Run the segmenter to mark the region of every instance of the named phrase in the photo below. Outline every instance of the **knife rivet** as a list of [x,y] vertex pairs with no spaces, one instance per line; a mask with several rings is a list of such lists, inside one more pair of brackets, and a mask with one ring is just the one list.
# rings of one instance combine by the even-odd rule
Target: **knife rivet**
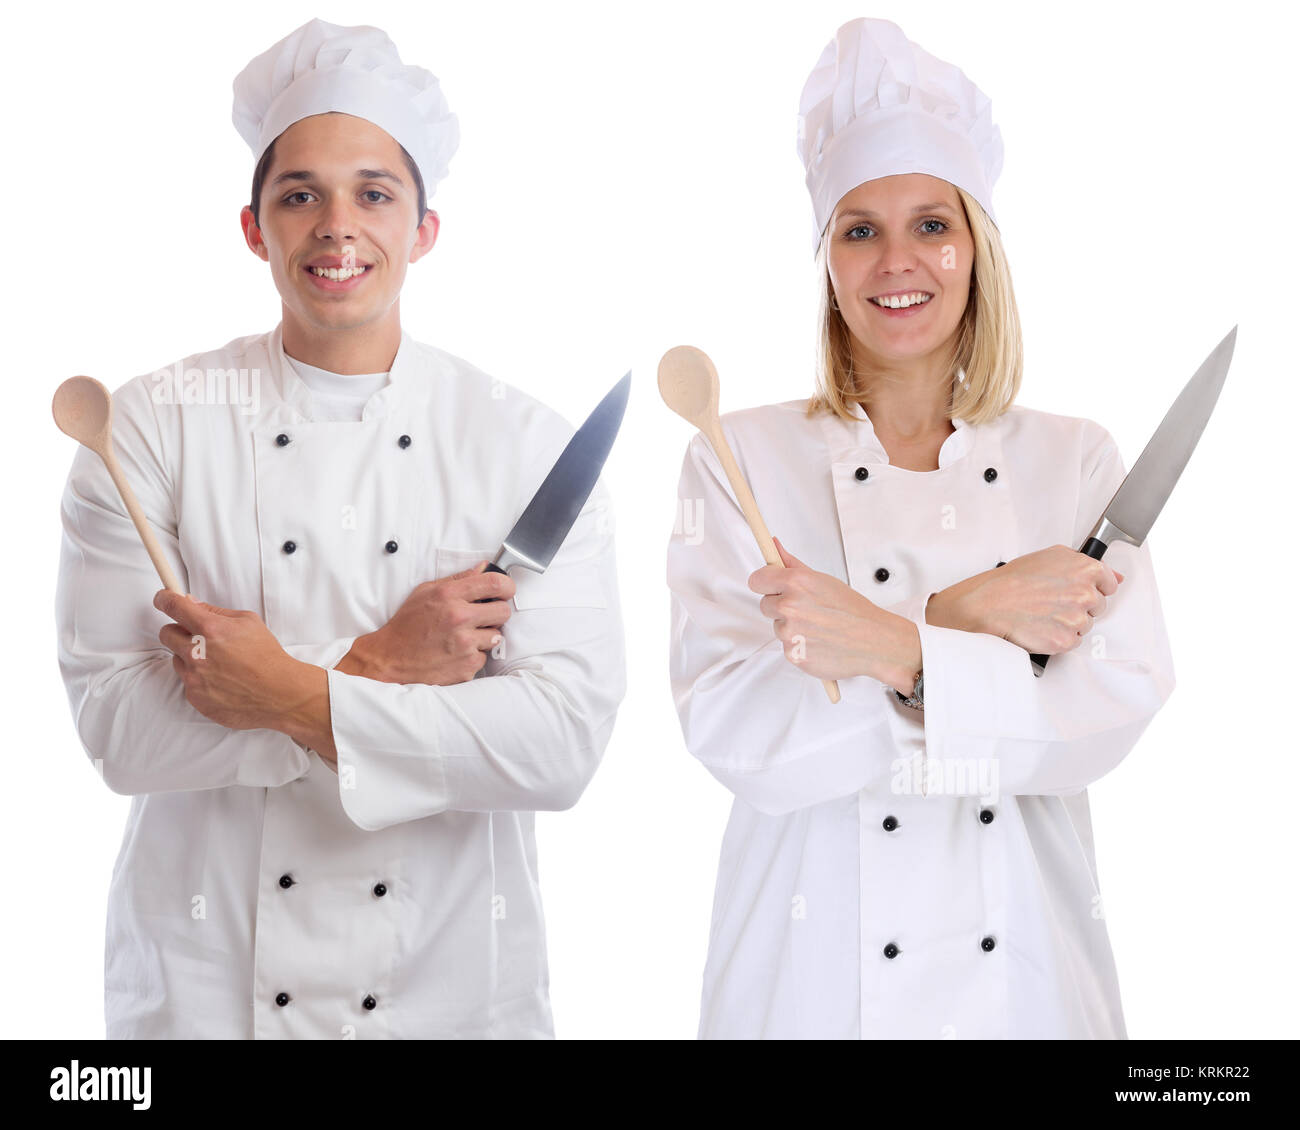
[[411,436],[404,434],[399,437],[398,442],[399,447],[404,449],[410,446],[411,442]]
[[869,473],[867,467],[859,466],[855,472],[855,476],[858,481],[863,481],[867,479]]
[[390,554],[395,554],[398,550],[398,543],[393,540],[389,540],[385,545],[386,552]]
[[984,472],[984,477],[987,482],[993,482],[997,477],[997,472],[995,468],[989,467]]

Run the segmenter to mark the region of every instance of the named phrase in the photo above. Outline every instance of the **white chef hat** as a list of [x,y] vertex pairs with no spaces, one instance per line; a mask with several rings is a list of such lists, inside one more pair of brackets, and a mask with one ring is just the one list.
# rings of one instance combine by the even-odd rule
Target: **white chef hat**
[[258,161],[277,136],[299,119],[336,110],[364,119],[382,128],[407,150],[419,170],[428,196],[448,171],[449,162],[459,143],[458,119],[449,110],[435,74],[416,66],[403,65],[393,42],[381,29],[368,26],[342,27],[314,18],[252,60],[234,80],[233,122]]
[[992,188],[1002,169],[1003,149],[1000,131],[992,121],[990,100],[955,66],[938,59],[907,39],[898,25],[883,19],[860,18],[844,24],[823,51],[801,94],[797,144],[814,210],[814,252],[839,200],[858,185],[888,175],[917,172],[941,178],[969,192],[993,220]]

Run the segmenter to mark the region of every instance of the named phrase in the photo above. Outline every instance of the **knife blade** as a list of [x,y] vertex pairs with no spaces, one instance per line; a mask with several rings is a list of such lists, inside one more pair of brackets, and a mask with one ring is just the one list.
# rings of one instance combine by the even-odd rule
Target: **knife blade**
[[[1233,354],[1238,326],[1234,326],[1224,339],[1214,348],[1182,390],[1078,551],[1100,561],[1112,541],[1123,541],[1140,547],[1177,483],[1217,403]],[[1041,676],[1048,660],[1048,655],[1030,654],[1035,676]]]
[[[574,434],[505,539],[495,559],[484,570],[505,573],[510,567],[518,565],[540,573],[544,572],[573,525],[594,488],[622,422],[629,393],[631,374],[630,370],[609,391]],[[495,598],[482,598],[479,603]]]

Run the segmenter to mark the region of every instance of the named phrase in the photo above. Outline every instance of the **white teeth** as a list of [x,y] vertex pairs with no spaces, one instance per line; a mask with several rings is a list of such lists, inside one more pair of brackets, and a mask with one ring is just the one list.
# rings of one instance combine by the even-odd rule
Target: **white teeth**
[[320,277],[328,278],[335,281],[346,280],[363,273],[367,268],[363,267],[345,268],[327,268],[309,267],[308,269],[314,274]]
[[904,295],[897,295],[870,299],[874,303],[885,308],[906,308],[913,305],[919,305],[929,301],[931,296],[920,292]]

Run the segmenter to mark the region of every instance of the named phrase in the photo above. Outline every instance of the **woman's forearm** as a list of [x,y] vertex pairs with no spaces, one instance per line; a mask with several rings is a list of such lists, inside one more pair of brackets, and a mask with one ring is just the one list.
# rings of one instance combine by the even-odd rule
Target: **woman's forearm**
[[[868,656],[863,671],[905,695],[912,694],[916,672],[921,668],[923,658],[917,625],[907,617],[879,610],[863,641],[864,654]],[[933,594],[928,601],[924,614],[925,624],[975,633],[993,632],[978,595],[983,575],[975,575]]]
[[932,595],[927,604],[924,615],[925,623],[974,633],[1001,634],[996,632],[983,611],[977,595],[985,574],[981,573],[968,578]]

